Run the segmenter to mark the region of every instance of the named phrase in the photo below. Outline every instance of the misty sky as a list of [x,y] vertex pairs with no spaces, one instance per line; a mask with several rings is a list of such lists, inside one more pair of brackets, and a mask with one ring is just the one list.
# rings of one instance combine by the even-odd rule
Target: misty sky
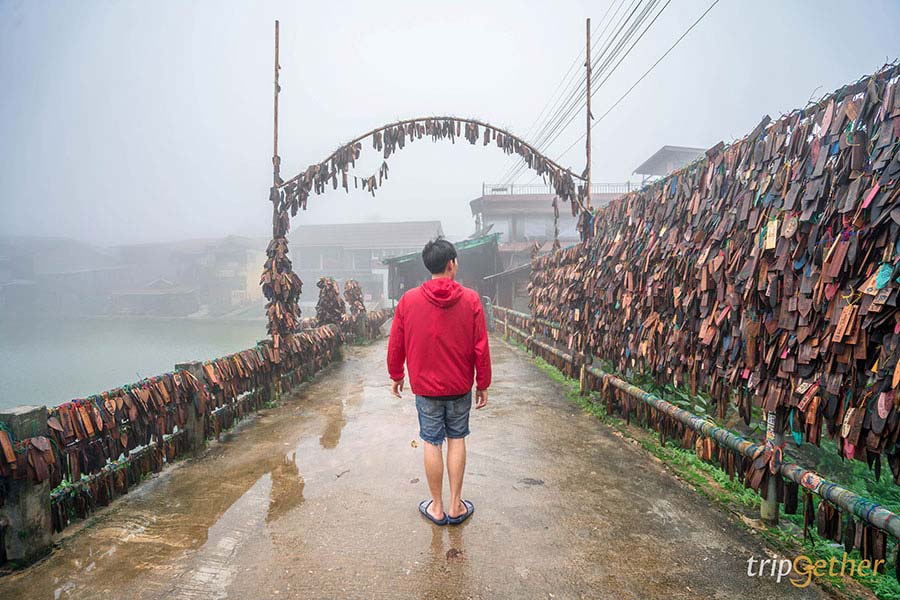
[[[608,1],[398,2],[53,2],[0,0],[0,234],[67,236],[103,245],[235,234],[269,235],[272,127],[273,21],[281,19],[281,153],[285,178],[326,157],[339,143],[395,119],[434,114],[470,115],[525,134],[584,44],[584,17],[592,16],[596,32]],[[699,25],[593,132],[594,181],[625,181],[635,167],[663,144],[707,147],[743,136],[767,113],[775,117],[900,57],[900,5],[895,2],[795,2],[722,0]],[[376,197],[339,191],[310,199],[310,209],[296,217],[306,223],[376,220],[441,219],[447,233],[460,238],[472,232],[468,202],[480,194],[481,182],[497,180],[514,160],[493,148],[421,140],[390,159],[391,177]],[[674,0],[613,76],[594,97],[594,115],[602,114],[671,44],[712,1]],[[579,173],[584,168],[583,143],[558,156],[585,128],[580,116],[547,152]],[[360,175],[369,175],[381,160],[367,145]]]

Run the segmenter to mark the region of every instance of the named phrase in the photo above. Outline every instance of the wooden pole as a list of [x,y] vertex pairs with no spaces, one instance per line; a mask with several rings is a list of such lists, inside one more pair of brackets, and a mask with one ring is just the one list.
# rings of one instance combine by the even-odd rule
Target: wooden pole
[[591,208],[591,121],[592,119],[591,108],[591,21],[589,17],[586,20],[586,60],[585,64],[586,68],[586,164],[586,207],[589,212]]
[[275,20],[275,47],[274,70],[274,122],[273,127],[274,131],[273,138],[273,184],[276,186],[280,185],[280,158],[278,154],[278,99],[280,90],[279,81],[279,73],[280,69],[279,60],[279,21]]

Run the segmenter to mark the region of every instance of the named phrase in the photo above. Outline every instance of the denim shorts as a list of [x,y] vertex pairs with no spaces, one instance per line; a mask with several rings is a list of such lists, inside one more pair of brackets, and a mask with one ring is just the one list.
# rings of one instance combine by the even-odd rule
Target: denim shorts
[[435,400],[416,395],[416,405],[420,428],[420,437],[425,441],[434,445],[441,445],[445,437],[453,439],[466,437],[469,433],[469,416],[472,403],[472,395],[471,391],[464,396],[456,400]]

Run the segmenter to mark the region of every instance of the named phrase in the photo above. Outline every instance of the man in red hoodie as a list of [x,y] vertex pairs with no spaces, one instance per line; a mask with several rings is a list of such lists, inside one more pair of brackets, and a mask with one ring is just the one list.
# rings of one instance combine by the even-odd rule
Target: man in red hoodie
[[[487,404],[491,373],[490,355],[484,314],[478,293],[453,281],[459,269],[456,250],[449,241],[439,238],[426,244],[422,254],[423,260],[433,278],[406,292],[397,305],[390,333],[387,361],[393,394],[400,398],[404,385],[404,360],[409,371],[410,387],[415,395],[421,436],[424,441],[424,464],[431,497],[419,503],[419,511],[436,525],[459,524],[474,512],[473,502],[461,498],[466,458],[465,436],[469,435],[469,414],[472,403],[473,378],[477,384],[475,409],[481,409]],[[450,487],[450,503],[445,509],[442,497],[443,469],[442,443],[448,439],[447,470]]]

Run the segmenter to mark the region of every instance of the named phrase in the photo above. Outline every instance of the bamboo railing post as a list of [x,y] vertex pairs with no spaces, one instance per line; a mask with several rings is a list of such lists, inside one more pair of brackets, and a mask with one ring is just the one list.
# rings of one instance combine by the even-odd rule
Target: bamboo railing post
[[[777,498],[777,478],[769,475],[767,484],[766,497],[761,499],[760,510],[760,519],[765,523],[769,525],[777,525],[779,521],[779,504]],[[778,409],[775,411],[771,411],[766,414],[766,448],[769,450],[779,447],[783,443],[782,426],[782,410]]]

